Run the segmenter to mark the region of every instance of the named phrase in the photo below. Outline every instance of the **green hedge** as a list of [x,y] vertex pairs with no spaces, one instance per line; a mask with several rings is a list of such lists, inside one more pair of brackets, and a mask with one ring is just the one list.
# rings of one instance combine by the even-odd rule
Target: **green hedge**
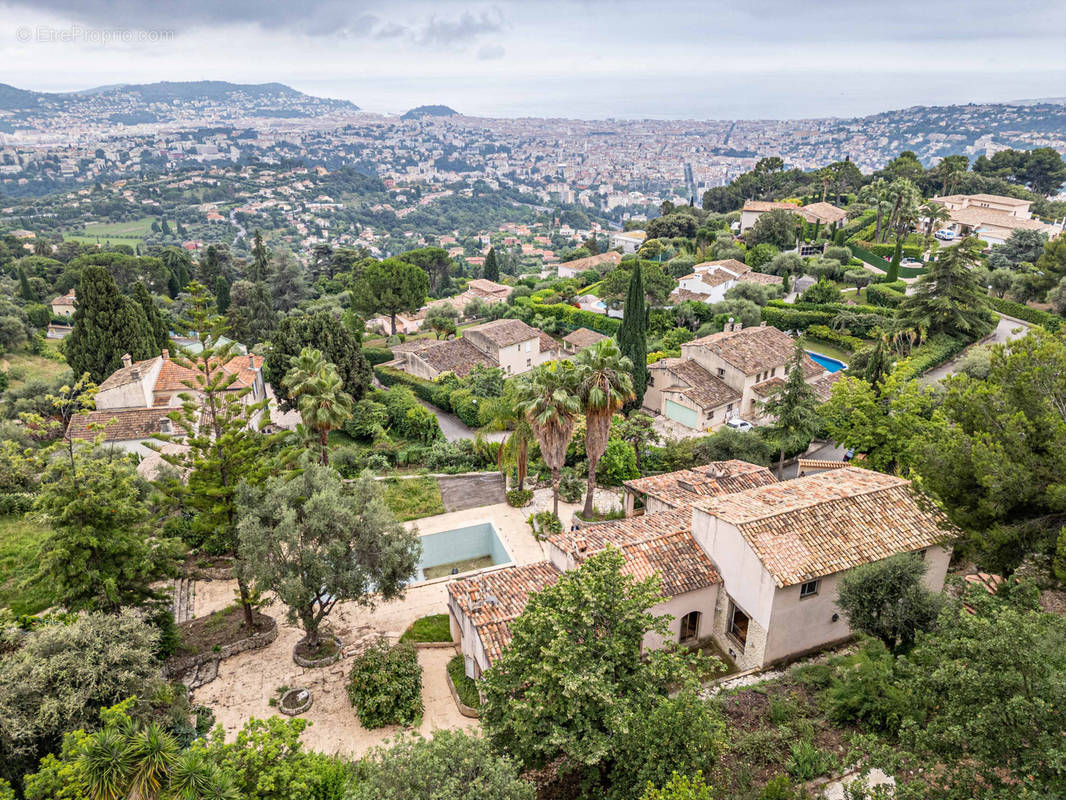
[[806,330],[807,336],[816,339],[832,344],[834,344],[846,350],[853,352],[865,346],[867,342],[860,338],[842,333],[823,325],[811,325]]
[[449,406],[439,406],[441,398],[447,395],[434,383],[394,368],[377,365],[374,368],[374,372],[378,379],[384,386],[401,385],[411,388],[415,395],[425,401],[451,411]]
[[936,334],[928,339],[914,351],[909,360],[915,375],[921,375],[941,365],[960,353],[971,344],[972,340],[952,337],[945,334]]
[[761,319],[769,325],[784,330],[794,329],[804,331],[813,325],[827,325],[837,316],[837,312],[807,311],[793,310],[767,305],[761,309]]
[[575,328],[584,327],[611,336],[616,335],[621,325],[621,320],[574,307],[567,304],[544,304],[533,302],[529,297],[516,299],[515,305],[522,305],[530,307],[536,314],[553,317]]
[[394,356],[393,352],[389,348],[383,347],[369,347],[362,350],[364,356],[372,367],[385,362],[393,360]]
[[1028,305],[1000,298],[991,297],[987,299],[991,307],[1000,313],[1041,326],[1050,331],[1057,332],[1061,330],[1066,320],[1049,312],[1033,308]]
[[904,299],[904,294],[893,290],[889,288],[890,284],[872,284],[866,288],[866,298],[872,304],[879,307],[890,308],[897,308]]
[[[863,242],[859,245],[866,251],[889,261],[895,252],[895,243],[889,243],[879,244]],[[904,244],[901,250],[902,257],[907,258],[920,259],[924,249],[921,244]]]
[[779,308],[810,312],[829,312],[835,314],[843,313],[868,314],[885,314],[885,308],[869,305],[853,305],[842,303],[787,303],[782,300],[776,299],[769,301],[768,305]]

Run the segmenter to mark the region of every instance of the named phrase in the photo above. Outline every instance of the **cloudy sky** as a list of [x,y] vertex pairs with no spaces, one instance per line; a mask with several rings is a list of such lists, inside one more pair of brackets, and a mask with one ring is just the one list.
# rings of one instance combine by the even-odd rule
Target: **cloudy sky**
[[394,113],[422,103],[445,103],[464,113],[492,116],[711,118],[782,118],[862,114],[912,105],[1066,96],[1066,0],[820,0],[811,3],[794,0],[507,0],[485,3],[463,0],[365,2],[242,0],[0,0],[0,81],[26,89],[65,91],[118,83],[207,79],[252,82],[280,81],[308,93],[348,99],[370,111]]

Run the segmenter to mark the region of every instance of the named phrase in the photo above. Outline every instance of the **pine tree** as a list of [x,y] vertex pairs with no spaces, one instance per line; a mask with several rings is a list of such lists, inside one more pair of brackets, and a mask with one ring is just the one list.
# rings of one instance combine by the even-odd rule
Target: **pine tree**
[[230,285],[224,276],[220,275],[216,278],[215,287],[216,307],[219,314],[225,314],[229,308],[230,302]]
[[155,345],[153,356],[168,346],[169,338],[168,328],[145,285],[141,280],[134,285],[133,298],[143,309],[148,325],[148,329]]
[[774,422],[766,428],[770,438],[779,448],[778,478],[782,479],[786,451],[806,446],[819,426],[818,399],[810,385],[806,383],[803,369],[805,353],[801,345],[797,342],[792,362],[787,374],[784,386],[763,403],[763,409],[767,415],[774,418]]
[[139,304],[122,296],[106,267],[91,265],[84,267],[77,291],[78,302],[73,319],[73,329],[65,344],[65,356],[75,376],[87,372],[94,382],[100,383],[120,367],[122,356],[128,352],[134,360],[145,359],[157,354],[152,334],[148,328],[147,317]]
[[29,282],[27,274],[24,267],[20,265],[18,269],[18,275],[20,287],[20,294],[22,298],[27,301],[32,301],[36,300],[36,297]]
[[264,282],[268,280],[270,275],[269,260],[269,255],[267,250],[260,230],[256,229],[253,236],[253,244],[252,251],[253,261],[249,275],[249,279],[254,282]]
[[497,256],[494,247],[491,247],[487,255],[483,267],[483,277],[488,280],[494,281],[498,281],[500,276]]
[[617,336],[619,347],[623,355],[631,361],[633,366],[633,391],[634,399],[626,406],[627,410],[641,407],[646,389],[648,376],[647,363],[647,331],[648,323],[642,269],[634,268],[629,281],[623,316],[623,320]]
[[165,218],[163,218],[161,222],[161,231],[162,235],[168,238],[172,236],[172,232],[170,227]]

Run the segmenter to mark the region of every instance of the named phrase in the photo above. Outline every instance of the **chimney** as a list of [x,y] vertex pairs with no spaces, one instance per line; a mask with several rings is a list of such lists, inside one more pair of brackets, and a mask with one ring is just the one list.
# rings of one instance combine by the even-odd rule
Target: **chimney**
[[583,538],[580,538],[574,541],[578,551],[584,553],[587,549],[587,540]]
[[165,434],[170,434],[173,430],[172,421],[168,418],[165,417],[160,420],[160,431]]
[[124,368],[129,368],[132,364],[132,359],[131,354],[127,353],[121,357]]
[[760,327],[766,328],[766,321],[761,321],[760,323]]
[[730,317],[724,329],[726,331],[731,333],[734,329],[734,318]]
[[250,353],[248,355],[248,363],[250,368],[255,369],[255,363],[254,354]]
[[169,350],[164,348],[161,352],[161,356],[163,361],[169,360]]

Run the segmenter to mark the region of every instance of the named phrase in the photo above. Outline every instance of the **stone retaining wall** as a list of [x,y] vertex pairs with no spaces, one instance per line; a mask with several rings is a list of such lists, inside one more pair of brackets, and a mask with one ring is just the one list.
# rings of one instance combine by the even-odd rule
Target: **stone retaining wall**
[[461,714],[467,717],[477,719],[481,717],[479,711],[468,706],[462,702],[455,687],[450,674],[445,667],[445,675],[449,690]]
[[257,632],[246,638],[221,646],[218,651],[209,651],[184,657],[169,659],[163,667],[163,673],[168,678],[180,675],[211,660],[218,660],[230,657],[247,651],[264,647],[272,643],[277,639],[279,631],[276,619],[267,616],[271,626],[266,630]]

